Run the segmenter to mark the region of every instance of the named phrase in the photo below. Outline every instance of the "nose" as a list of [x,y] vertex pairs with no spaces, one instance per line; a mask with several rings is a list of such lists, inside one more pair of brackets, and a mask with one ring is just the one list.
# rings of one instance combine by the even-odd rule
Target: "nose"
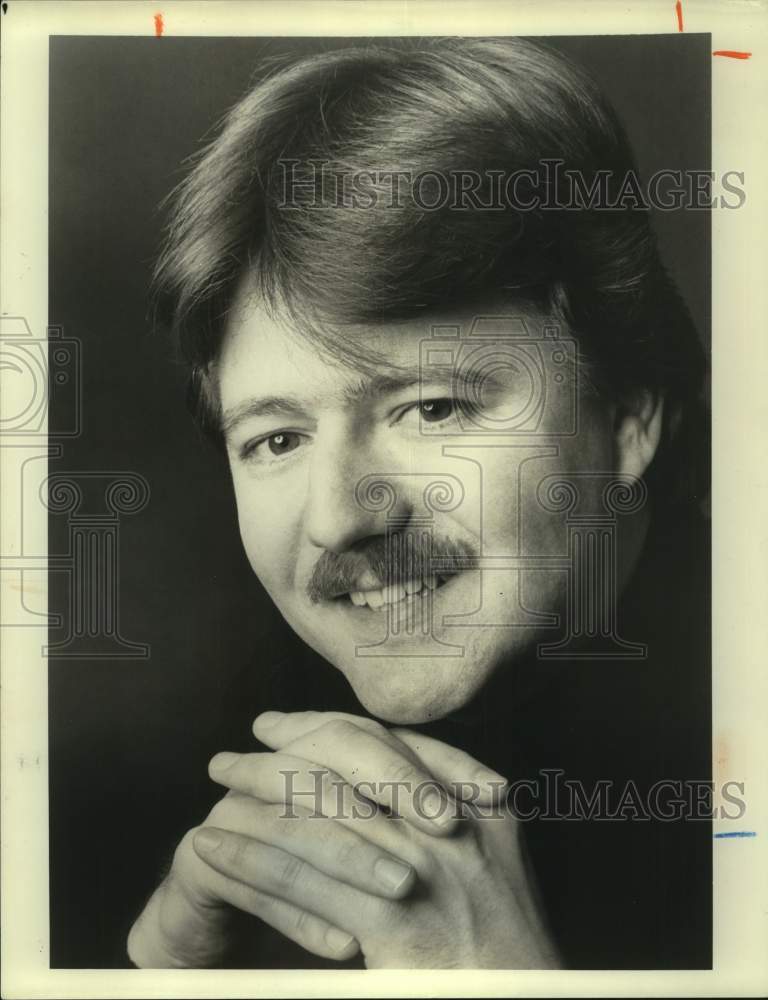
[[383,509],[372,509],[375,505],[365,503],[358,486],[373,474],[384,484],[388,484],[388,474],[394,474],[396,469],[387,469],[387,461],[377,461],[376,451],[368,444],[367,437],[342,423],[317,435],[310,467],[307,499],[304,516],[305,529],[310,542],[319,548],[338,553],[348,550],[353,544],[365,538],[385,534],[388,517],[406,518],[410,509],[409,501],[393,481],[387,492],[392,499],[392,503],[379,505]]

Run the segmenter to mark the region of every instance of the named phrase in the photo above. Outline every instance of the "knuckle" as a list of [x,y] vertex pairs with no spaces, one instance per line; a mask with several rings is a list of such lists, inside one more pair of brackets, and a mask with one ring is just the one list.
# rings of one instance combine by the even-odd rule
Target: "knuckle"
[[290,837],[301,834],[306,828],[304,824],[307,819],[316,815],[316,810],[294,800],[291,805],[290,813],[286,813],[284,805],[276,807],[278,811],[276,821],[280,836]]
[[275,875],[275,880],[280,889],[287,890],[292,889],[305,868],[305,864],[301,859],[291,856],[287,856],[286,859],[276,866]]
[[296,915],[294,923],[294,928],[297,934],[304,935],[309,930],[310,916],[306,910],[300,909]]
[[338,846],[336,852],[336,860],[340,868],[353,867],[359,862],[361,854],[360,846],[350,837],[342,840]]
[[430,846],[425,846],[422,842],[424,835],[419,835],[418,831],[403,824],[402,829],[403,839],[397,850],[398,857],[412,866],[421,880],[426,882],[435,874],[437,866]]
[[334,775],[334,772],[324,765],[317,765],[310,768],[307,773],[312,780],[313,790],[318,787],[322,791],[327,791]]
[[250,887],[248,887],[246,897],[249,901],[248,912],[264,920],[269,921],[272,913],[276,912],[280,906],[280,901],[276,898],[261,890]]
[[292,807],[292,815],[286,815],[281,812],[275,815],[265,826],[263,832],[269,842],[286,841],[292,841],[300,831],[304,817],[301,806],[297,805]]
[[[411,762],[404,760],[401,756],[397,756],[390,759],[389,765],[387,769],[387,773],[392,781],[402,784],[413,786],[420,777],[418,769]],[[414,787],[409,787],[410,792],[414,790]]]
[[330,804],[334,803],[334,797],[339,795],[339,787],[343,786],[344,782],[337,773],[328,769],[324,769],[320,776],[320,788],[323,802]]
[[321,728],[325,736],[332,740],[337,741],[345,740],[351,738],[359,732],[359,728],[346,719],[333,719],[323,725]]
[[399,901],[393,900],[377,900],[372,905],[373,912],[371,916],[380,929],[388,933],[397,929],[401,928],[404,915],[403,905]]
[[325,713],[315,710],[307,710],[300,712],[292,713],[295,718],[301,723],[308,724],[318,722],[322,723]]
[[394,727],[390,729],[385,729],[385,734],[390,741],[395,741],[402,746],[406,747],[412,751],[411,742],[416,734],[412,731],[402,727]]
[[390,732],[386,727],[376,720],[370,719],[361,719],[360,723],[360,727],[364,729],[374,736],[388,740],[391,740]]
[[223,846],[224,848],[223,852],[227,862],[228,867],[238,872],[248,867],[248,863],[254,860],[253,859],[249,841],[238,838],[233,838],[225,837]]

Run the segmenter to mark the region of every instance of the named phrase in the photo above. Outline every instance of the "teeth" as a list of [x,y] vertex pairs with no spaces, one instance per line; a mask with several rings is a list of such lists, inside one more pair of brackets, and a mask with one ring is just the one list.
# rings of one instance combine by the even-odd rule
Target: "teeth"
[[446,578],[434,575],[430,575],[423,580],[417,579],[409,580],[402,584],[391,585],[375,590],[353,591],[349,595],[353,605],[361,607],[366,605],[375,610],[380,610],[383,606],[397,603],[408,597],[413,598],[417,596],[423,597],[429,592],[435,590]]
[[383,597],[384,603],[394,603],[404,598],[406,594],[405,586],[400,585],[391,585],[383,588]]
[[376,609],[380,608],[384,603],[384,591],[380,590],[368,591],[363,593],[366,601],[371,608]]

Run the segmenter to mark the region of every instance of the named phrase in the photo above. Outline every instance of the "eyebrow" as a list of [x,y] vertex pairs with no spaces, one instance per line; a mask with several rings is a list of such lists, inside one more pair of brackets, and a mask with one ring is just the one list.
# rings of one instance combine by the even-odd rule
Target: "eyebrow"
[[[344,403],[353,403],[419,386],[447,385],[476,386],[477,376],[472,377],[460,369],[455,371],[453,366],[431,366],[427,372],[394,371],[363,378],[356,385],[345,388],[340,395]],[[247,419],[266,416],[278,416],[288,413],[307,415],[307,400],[293,395],[270,395],[246,399],[225,411],[221,421],[221,433],[226,437],[241,423]],[[492,374],[483,376],[483,383],[501,387],[504,383]]]

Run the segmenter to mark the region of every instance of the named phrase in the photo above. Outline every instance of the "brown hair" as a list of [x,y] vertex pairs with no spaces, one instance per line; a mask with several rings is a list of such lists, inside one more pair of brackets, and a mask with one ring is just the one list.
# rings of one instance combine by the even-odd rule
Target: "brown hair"
[[[695,500],[708,485],[707,413],[703,392],[707,364],[693,324],[661,262],[646,208],[560,207],[548,188],[552,175],[529,182],[540,206],[529,210],[510,202],[488,211],[491,177],[529,170],[541,177],[541,163],[556,161],[590,185],[600,172],[608,173],[610,194],[635,167],[632,153],[618,119],[596,84],[579,68],[546,47],[519,39],[430,38],[380,41],[304,57],[269,73],[230,111],[221,128],[172,197],[171,219],[156,271],[160,308],[191,371],[190,402],[199,420],[216,433],[216,399],[210,378],[237,283],[250,271],[268,308],[282,304],[327,350],[354,352],[354,344],[338,334],[345,324],[380,323],[423,315],[437,308],[502,300],[533,304],[578,339],[599,390],[615,400],[641,387],[665,395],[664,439],[646,478],[659,499]],[[481,177],[474,205],[448,204],[427,212],[423,196],[443,178],[470,169]],[[373,178],[356,204],[326,196],[324,178],[331,174]],[[397,200],[383,196],[380,174],[401,171]],[[294,185],[285,197],[287,169]]]

